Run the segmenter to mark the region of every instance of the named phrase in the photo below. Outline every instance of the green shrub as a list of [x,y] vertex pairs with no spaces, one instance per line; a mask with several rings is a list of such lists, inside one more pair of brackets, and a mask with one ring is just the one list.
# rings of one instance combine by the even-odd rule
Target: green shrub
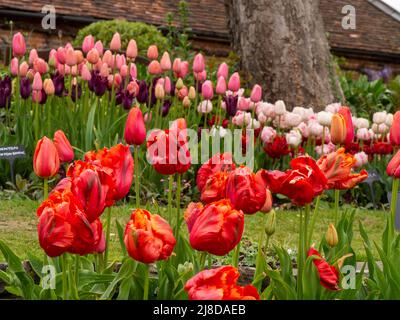
[[90,34],[94,36],[96,41],[101,40],[104,46],[108,47],[114,33],[119,32],[121,36],[122,48],[126,48],[130,39],[135,39],[137,43],[140,56],[141,55],[145,55],[147,49],[151,44],[156,44],[161,52],[167,49],[168,41],[156,27],[140,22],[129,22],[125,20],[111,20],[109,21],[101,21],[90,24],[79,31],[73,43],[76,46],[81,46],[84,37]]

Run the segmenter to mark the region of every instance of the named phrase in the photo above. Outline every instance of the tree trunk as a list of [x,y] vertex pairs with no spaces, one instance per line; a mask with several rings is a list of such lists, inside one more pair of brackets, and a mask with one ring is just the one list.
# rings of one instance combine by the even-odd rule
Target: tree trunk
[[289,110],[296,106],[311,106],[316,110],[320,110],[330,103],[343,100],[343,94],[335,70],[335,65],[331,59],[328,42],[324,30],[323,22],[319,10],[319,0],[225,0],[225,4],[232,36],[233,48],[241,60],[241,68],[252,84],[258,83],[264,87],[264,98],[273,103],[277,100],[284,100]]

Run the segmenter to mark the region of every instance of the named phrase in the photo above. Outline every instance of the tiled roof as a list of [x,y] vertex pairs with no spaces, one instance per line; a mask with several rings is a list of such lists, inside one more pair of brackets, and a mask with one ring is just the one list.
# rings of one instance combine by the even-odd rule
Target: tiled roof
[[[370,0],[320,0],[320,6],[331,46],[335,48],[350,50],[358,50],[384,54],[400,54],[400,22],[370,3]],[[167,12],[171,12],[177,15],[179,0],[71,0],[67,1],[55,0],[0,0],[0,8],[37,12],[41,12],[42,7],[49,4],[54,5],[58,14],[93,18],[98,19],[124,18],[131,21],[140,21],[158,25],[164,25]],[[228,33],[224,2],[224,0],[187,0],[190,12],[189,23],[195,34],[207,35],[212,38],[221,39],[228,39]],[[342,8],[346,5],[353,5],[356,10],[356,30],[345,30],[340,26],[343,17]]]

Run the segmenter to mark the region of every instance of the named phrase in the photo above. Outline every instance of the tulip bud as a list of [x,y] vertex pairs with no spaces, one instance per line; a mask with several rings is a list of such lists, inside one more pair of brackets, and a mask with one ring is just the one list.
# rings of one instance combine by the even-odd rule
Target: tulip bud
[[158,49],[156,45],[153,45],[149,46],[149,47],[147,51],[147,55],[148,59],[152,60],[156,60],[158,57]]
[[87,35],[84,39],[82,45],[82,49],[84,53],[87,53],[94,48],[94,37],[91,35]]
[[171,69],[171,62],[170,57],[168,52],[164,52],[160,62],[161,68],[163,71],[167,71]]
[[63,65],[64,64],[66,63],[66,49],[62,47],[59,47],[57,50],[56,56],[58,63]]
[[334,247],[338,244],[338,235],[336,230],[333,224],[331,223],[330,223],[325,236],[327,242],[329,246],[333,248]]
[[10,67],[10,71],[13,76],[17,76],[18,75],[19,67],[19,62],[17,57],[15,57],[11,60]]
[[273,200],[271,191],[268,189],[266,189],[266,199],[264,205],[260,210],[261,212],[265,213],[269,213],[272,209]]
[[228,89],[231,91],[235,92],[239,90],[240,88],[240,77],[238,73],[236,71],[230,78],[228,84]]
[[260,85],[257,84],[253,87],[250,98],[252,102],[256,103],[260,101],[262,97],[262,89]]
[[182,102],[184,107],[187,108],[189,108],[191,104],[190,98],[187,96],[185,96]]
[[165,96],[165,91],[163,85],[159,84],[158,83],[155,87],[155,97],[160,100],[163,100]]
[[130,111],[127,118],[124,134],[124,138],[128,145],[133,145],[138,146],[142,144],[146,138],[146,130],[142,112],[139,107],[133,107]]
[[217,73],[217,78],[223,77],[225,80],[226,81],[228,79],[229,69],[228,65],[224,62],[219,66]]
[[19,73],[20,77],[25,77],[27,75],[29,68],[29,66],[27,62],[25,61],[21,63],[19,67]]
[[333,144],[341,144],[345,143],[346,139],[347,132],[346,125],[344,117],[340,114],[335,114],[332,116],[331,127],[331,132],[330,130],[331,136],[331,140]]
[[53,177],[58,172],[59,168],[60,162],[57,150],[53,142],[47,137],[44,137],[38,141],[36,146],[34,155],[33,160],[33,165],[34,171],[36,175],[42,178],[46,178]]
[[181,59],[179,58],[175,58],[175,60],[174,60],[172,68],[174,73],[177,75],[179,75],[181,70]]
[[133,79],[137,79],[137,69],[136,64],[132,63],[130,65],[130,74]]
[[68,48],[66,51],[65,62],[67,65],[71,67],[77,64],[77,57],[74,50],[72,48]]
[[183,88],[184,84],[182,79],[180,78],[179,78],[176,83],[176,89],[180,90],[181,89]]
[[202,95],[205,100],[211,100],[213,97],[213,86],[211,81],[209,80],[208,80],[204,82],[202,86]]
[[188,75],[189,71],[189,65],[188,61],[182,61],[180,65],[180,70],[179,77],[181,77],[183,79]]
[[92,64],[96,64],[99,60],[99,53],[97,49],[96,48],[92,48],[87,54],[87,58],[88,62]]
[[388,163],[386,171],[387,175],[398,179],[400,178],[400,150],[399,150]]
[[285,114],[286,112],[286,108],[285,104],[282,100],[278,100],[275,104],[275,109],[274,107],[275,113],[276,115],[280,116]]
[[193,63],[193,72],[196,73],[202,73],[205,69],[205,60],[202,54],[200,53],[198,53],[195,57]]
[[21,57],[25,55],[26,49],[26,45],[24,37],[20,32],[17,32],[13,37],[12,43],[12,47],[13,55],[16,57]]
[[216,93],[220,95],[224,95],[226,93],[227,89],[226,81],[224,77],[220,76],[217,81],[216,92]]
[[157,75],[162,73],[162,70],[160,64],[157,60],[152,60],[154,61],[151,61],[148,67],[148,73],[152,75]]
[[189,89],[188,96],[190,100],[195,100],[196,96],[196,90],[192,85]]
[[86,65],[85,63],[82,67],[81,71],[81,75],[82,79],[86,81],[90,81],[91,79],[91,74],[87,66]]
[[100,75],[104,77],[108,77],[109,73],[109,69],[107,63],[103,63],[100,70]]
[[38,58],[38,54],[36,49],[32,49],[29,54],[29,58],[28,60],[30,65],[33,65],[34,61]]
[[268,215],[266,224],[265,228],[265,232],[269,237],[273,235],[275,233],[276,227],[276,214],[275,210],[271,210],[271,211]]
[[110,50],[114,51],[119,51],[121,47],[121,38],[119,33],[118,32],[114,33],[114,34],[110,43]]
[[200,82],[205,81],[207,77],[207,74],[206,70],[201,71],[203,72],[198,73],[194,73],[194,76],[196,80]]
[[106,52],[104,54],[102,59],[103,63],[107,63],[107,65],[111,68],[113,68],[114,64],[114,58],[112,52],[110,50],[106,50]]
[[42,90],[43,86],[42,77],[41,79],[41,74],[38,72],[36,72],[34,76],[32,87],[32,89],[38,91]]
[[57,130],[54,134],[54,144],[56,148],[61,162],[69,162],[73,160],[74,158],[74,152],[71,145],[69,141],[62,130]]
[[53,82],[51,79],[45,79],[43,83],[43,88],[45,92],[48,96],[54,95],[55,89]]
[[126,49],[126,54],[127,58],[133,59],[134,60],[137,56],[138,54],[138,50],[136,41],[133,39],[131,39],[128,44],[127,51]]
[[95,44],[94,47],[98,52],[101,57],[103,54],[104,48],[102,43],[99,39]]

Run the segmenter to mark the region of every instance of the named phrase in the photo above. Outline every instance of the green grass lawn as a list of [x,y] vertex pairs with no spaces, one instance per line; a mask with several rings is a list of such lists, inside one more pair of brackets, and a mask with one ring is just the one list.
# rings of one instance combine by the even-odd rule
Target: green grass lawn
[[[37,237],[37,231],[36,227],[37,223],[36,210],[39,202],[27,200],[4,200],[0,202],[0,239],[4,241],[13,249],[16,254],[22,258],[27,258],[27,251],[35,254],[40,257],[41,251]],[[359,209],[356,214],[354,229],[353,247],[359,261],[365,260],[365,253],[363,247],[362,240],[358,230],[358,220],[361,220],[371,239],[379,242],[385,226],[385,212]],[[286,248],[294,249],[297,247],[298,235],[298,222],[299,216],[298,211],[290,210],[286,211],[277,211],[277,229],[270,243],[282,245]],[[241,246],[246,250],[247,261],[252,261],[256,254],[257,242],[263,221],[262,216],[259,212],[258,214],[251,216],[246,216],[244,239],[250,241],[245,241],[246,245]],[[329,208],[329,204],[321,203],[319,215],[317,222],[313,241],[318,242],[325,233],[329,223],[333,221],[333,210]],[[129,219],[131,210],[134,205],[123,205],[112,208],[112,220],[117,219],[124,226]],[[114,222],[112,225],[110,257],[117,260],[121,257],[121,251],[116,229]],[[166,210],[161,208],[159,213],[165,216]],[[185,234],[187,234],[187,230],[184,224],[182,228]],[[158,213],[153,207],[150,211]],[[0,261],[4,260],[0,252]]]

